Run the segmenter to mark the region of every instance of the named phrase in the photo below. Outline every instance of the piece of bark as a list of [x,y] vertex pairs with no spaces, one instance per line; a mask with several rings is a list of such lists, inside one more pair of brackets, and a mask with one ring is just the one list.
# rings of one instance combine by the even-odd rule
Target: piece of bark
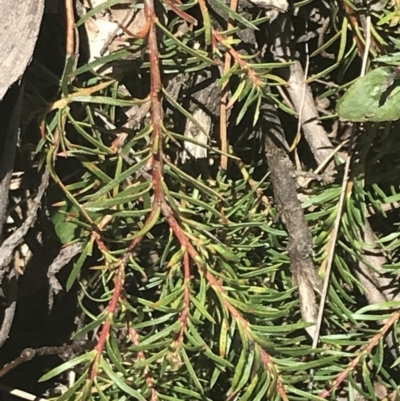
[[[298,288],[301,313],[303,320],[310,323],[317,323],[318,307],[316,300],[316,292],[321,294],[322,281],[317,274],[313,262],[312,236],[306,221],[303,209],[297,195],[296,178],[294,167],[288,155],[288,147],[279,118],[273,105],[267,102],[263,107],[260,117],[261,121],[261,127],[265,140],[265,148],[274,191],[274,196],[279,214],[288,231],[289,237],[289,244],[288,249],[290,258],[293,281]],[[309,335],[313,338],[315,326],[311,326],[306,329]]]
[[0,68],[1,72],[0,77],[0,100],[2,99],[10,86],[21,78],[24,73],[27,66],[30,63],[37,39],[44,10],[44,0],[0,0]]
[[[9,193],[14,166],[15,156],[19,130],[23,101],[24,85],[20,86],[14,86],[9,92],[4,100],[11,103],[1,105],[0,110],[11,109],[11,115],[4,133],[5,138],[0,138],[0,144],[4,144],[2,149],[0,145],[0,244],[1,246],[4,234],[3,231],[7,216],[6,214],[9,200]],[[10,100],[9,94],[12,95]]]
[[219,104],[221,97],[221,88],[217,86],[210,70],[204,74],[197,74],[193,81],[193,86],[189,89],[186,97],[186,101],[188,109],[196,123],[188,118],[187,120],[184,135],[200,143],[199,145],[185,140],[184,145],[185,150],[182,153],[182,162],[185,162],[190,156],[195,159],[206,158],[208,153],[206,148],[200,144],[207,145],[211,136],[213,124],[212,123],[212,117],[219,115]]
[[0,247],[0,284],[1,284],[4,276],[10,265],[15,249],[22,244],[27,233],[37,219],[37,212],[41,204],[42,198],[49,182],[49,172],[45,171],[42,176],[42,180],[40,184],[36,195],[33,201],[32,206],[23,224],[19,227],[8,237],[3,242]]

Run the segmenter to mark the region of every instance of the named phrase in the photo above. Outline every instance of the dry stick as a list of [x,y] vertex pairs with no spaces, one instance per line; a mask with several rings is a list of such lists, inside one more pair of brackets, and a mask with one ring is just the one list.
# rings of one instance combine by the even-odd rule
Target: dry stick
[[[329,27],[330,23],[330,17],[328,16],[323,23],[318,34],[318,48],[320,48],[323,46],[324,42],[324,37]],[[324,57],[330,59],[335,59],[335,55],[327,52],[325,50],[320,54]]]
[[30,401],[50,401],[48,400],[29,393],[22,390],[16,389],[11,388],[4,385],[0,385],[0,392],[8,395],[12,397],[16,397],[22,399],[24,399]]
[[[318,164],[325,160],[331,152],[333,148],[332,144],[319,120],[319,116],[311,90],[308,84],[302,67],[300,63],[297,59],[298,55],[294,48],[290,44],[293,40],[294,33],[292,24],[289,16],[285,15],[281,15],[273,24],[270,34],[273,38],[274,44],[272,48],[273,56],[276,61],[291,61],[295,60],[288,70],[289,76],[287,81],[286,90],[296,111],[297,111],[302,127],[304,136]],[[335,166],[332,161],[328,166],[328,170],[335,171]]]
[[277,86],[276,88],[286,104],[291,110],[295,111],[294,105],[293,107],[291,100],[288,97],[284,90],[283,91],[282,86]]
[[[280,199],[280,207],[284,212],[285,224],[290,236],[290,245],[289,250],[291,262],[293,269],[292,273],[294,281],[298,288],[302,319],[308,322],[317,323],[318,313],[315,292],[321,293],[322,281],[317,275],[312,258],[312,240],[303,211],[297,197],[297,193],[293,177],[288,176],[292,170],[292,176],[296,175],[290,160],[285,162],[284,156],[279,157],[275,155],[279,150],[270,137],[268,146],[272,149],[267,157],[273,161],[268,164],[273,165],[276,158],[284,167],[276,166],[274,192],[275,197]],[[287,89],[292,102],[299,115],[305,137],[316,159],[319,164],[330,159],[333,147],[324,129],[318,121],[318,114],[311,91],[307,84],[301,64],[297,60],[289,69],[290,74]],[[276,60],[286,60],[290,57],[295,57],[295,53],[281,36],[284,35],[292,35],[290,18],[281,15],[275,24],[275,32],[282,32],[275,39],[274,56]],[[314,338],[315,326],[307,328],[307,332]],[[273,136],[280,142],[285,141],[283,133],[278,137],[272,132]],[[297,231],[301,231],[302,240],[296,237]],[[332,161],[329,165],[330,170],[335,169]],[[285,181],[286,190],[281,183],[283,177]],[[304,93],[304,101],[301,100]],[[290,195],[290,199],[286,194]]]
[[22,225],[9,237],[4,241],[0,247],[0,284],[3,275],[6,269],[11,262],[14,250],[22,243],[25,236],[28,231],[32,226],[36,219],[37,212],[40,206],[43,195],[48,185],[49,177],[49,173],[46,169],[42,177],[42,180],[40,185],[36,196],[33,201],[33,206],[29,212],[27,217]]
[[[317,274],[313,263],[312,238],[311,233],[306,221],[303,209],[297,195],[294,166],[288,155],[287,144],[281,123],[274,107],[271,103],[265,103],[260,118],[264,124],[260,126],[264,133],[266,154],[270,172],[276,206],[289,235],[289,243],[288,248],[294,285],[298,287],[301,314],[304,321],[316,323],[318,313],[315,292],[321,293],[322,281]],[[313,326],[305,329],[312,338],[315,330]]]
[[367,65],[369,53],[371,45],[371,17],[369,14],[366,18],[366,34],[365,51],[364,53],[362,67],[360,76],[364,76],[366,72]]
[[[75,24],[74,3],[76,2],[73,0],[65,0],[66,24],[66,53],[65,66],[66,68],[71,58],[73,63],[71,69],[72,71],[76,70],[78,64],[79,46],[79,39],[78,30]],[[73,75],[68,78],[68,82],[71,83],[74,79]]]
[[61,249],[59,253],[53,261],[49,267],[47,272],[47,276],[49,280],[49,298],[48,296],[49,311],[51,311],[54,301],[54,295],[58,293],[62,290],[62,286],[57,279],[56,276],[64,266],[66,266],[71,260],[74,257],[82,250],[82,243],[73,243]]
[[[302,109],[302,115],[299,116],[302,126],[304,135],[316,160],[319,164],[325,160],[331,153],[333,148],[332,144],[318,119],[318,112],[316,108],[313,96],[309,86],[305,83],[306,79],[301,64],[296,60],[289,68],[290,72],[290,77],[288,82],[287,91],[297,112]],[[335,164],[331,162],[328,166],[329,171],[333,171],[335,168]],[[302,106],[302,96],[303,90],[305,93],[305,100]]]
[[17,295],[18,287],[17,282],[18,278],[15,269],[11,269],[13,270],[9,273],[7,291],[7,306],[4,312],[3,322],[0,329],[0,348],[2,347],[8,338],[9,333],[10,333],[15,314],[17,302]]
[[[306,98],[306,94],[307,86],[306,80],[305,79],[303,86],[302,97],[301,99],[300,110],[298,110],[298,122],[296,136],[292,144],[289,149],[290,153],[294,150],[295,161],[296,165],[298,171],[301,171],[301,165],[297,150],[296,149],[301,137],[301,131],[303,114],[303,110]],[[306,57],[306,64],[304,74],[306,79],[308,78],[309,62],[310,62],[309,51],[308,40],[305,45]],[[308,25],[306,21],[306,28]]]
[[[348,143],[348,140],[346,139],[337,146],[318,166],[314,171],[313,173],[314,175],[318,175],[328,164],[331,160],[338,152],[342,147]],[[309,183],[314,179],[312,178],[307,178],[301,186],[306,187],[307,187]]]
[[309,55],[309,50],[308,43],[307,41],[305,46],[306,56],[306,64],[304,74],[305,79],[303,85],[302,95],[301,99],[300,108],[298,111],[298,120],[296,136],[294,140],[292,145],[290,146],[289,150],[292,151],[295,149],[300,139],[303,115],[303,111],[306,98],[307,83],[306,80],[308,76],[310,58]]
[[[223,83],[222,90],[223,94],[221,99],[220,116],[220,130],[221,150],[223,154],[221,154],[221,167],[223,170],[227,170],[228,162],[228,158],[226,154],[228,153],[227,123],[227,108],[228,98],[229,92],[227,87],[229,82],[229,79]],[[231,60],[232,58],[229,52],[226,52],[225,57],[225,61],[223,74],[224,76],[228,73],[231,66]],[[236,11],[238,4],[238,0],[231,0],[230,7],[231,10]],[[232,21],[232,18],[229,17],[227,28],[228,31],[234,28]]]
[[91,348],[93,342],[89,341],[87,342],[77,342],[73,344],[69,345],[57,346],[47,346],[34,349],[32,348],[27,348],[23,350],[19,356],[9,363],[0,369],[0,378],[6,376],[9,372],[13,370],[23,363],[30,361],[36,357],[52,355],[57,355],[64,359],[68,359],[72,355],[79,353],[84,350]]
[[[351,156],[351,150],[353,145],[354,129],[350,140],[349,155],[345,163],[344,175],[337,210],[337,215],[329,244],[329,252],[323,287],[319,306],[317,322],[315,328],[312,345],[312,349],[316,349],[319,341],[320,332],[325,309],[326,302],[330,283],[330,278],[335,251],[335,247],[341,222],[342,213],[345,202],[345,196],[347,195],[347,191],[349,180],[349,176]],[[313,383],[314,369],[310,370],[310,381],[308,387],[311,392]]]
[[[332,234],[329,245],[330,246],[327,263],[323,288],[319,308],[317,324],[315,329],[312,346],[314,349],[318,346],[320,332],[330,283],[330,278],[336,246],[337,239],[344,207],[345,203],[345,198],[351,188],[349,188],[350,179],[349,175],[351,162],[355,130],[353,125],[353,127],[350,139],[348,158],[346,159],[343,180],[337,209],[337,213]],[[366,41],[366,50],[364,54],[361,73],[360,72],[360,77],[365,75],[370,43],[370,29],[368,29]],[[309,388],[311,391],[313,383],[313,376],[314,370],[311,370]],[[367,23],[370,28],[370,17],[367,18]]]
[[75,54],[75,50],[74,29],[74,23],[75,25],[74,16],[74,1],[72,0],[65,0],[66,22],[66,58],[67,60],[72,56]]

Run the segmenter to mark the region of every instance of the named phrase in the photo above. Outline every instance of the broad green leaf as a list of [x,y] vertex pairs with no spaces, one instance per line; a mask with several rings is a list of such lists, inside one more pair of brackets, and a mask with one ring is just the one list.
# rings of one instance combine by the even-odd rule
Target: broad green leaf
[[340,116],[345,119],[356,122],[364,122],[369,121],[373,122],[394,121],[400,118],[400,86],[395,78],[391,84],[390,74],[393,74],[394,70],[389,67],[380,67],[359,78],[355,82],[338,102],[337,110]]

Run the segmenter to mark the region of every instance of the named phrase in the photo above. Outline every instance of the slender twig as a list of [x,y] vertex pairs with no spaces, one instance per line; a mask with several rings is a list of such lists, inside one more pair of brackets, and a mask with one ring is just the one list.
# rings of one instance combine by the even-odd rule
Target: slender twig
[[11,388],[4,385],[0,385],[0,392],[7,394],[13,399],[13,397],[18,397],[16,398],[24,399],[30,401],[48,401],[47,399],[40,397],[37,396],[22,390],[16,389]]
[[9,273],[7,289],[7,306],[4,312],[3,322],[0,329],[0,348],[2,347],[8,338],[9,334],[11,330],[15,314],[17,302],[17,288],[18,290],[17,282],[18,278],[15,269],[11,269],[13,270]]
[[[337,154],[342,147],[348,143],[348,140],[345,140],[338,145],[318,166],[314,171],[313,173],[316,177],[321,171],[325,170],[324,169],[335,155]],[[309,183],[314,179],[312,178],[306,178],[306,180],[302,183],[301,184],[302,187],[307,187]]]
[[285,92],[283,88],[283,87],[278,85],[276,88],[278,91],[284,102],[291,110],[295,111],[295,109],[291,101]]
[[363,60],[361,70],[361,76],[365,75],[368,60],[369,52],[371,45],[371,17],[369,14],[366,18],[366,34],[365,51],[363,56]]
[[23,350],[19,356],[9,363],[0,369],[0,379],[23,363],[28,362],[32,360],[37,357],[53,355],[57,355],[65,359],[70,356],[92,347],[92,342],[87,342],[77,342],[73,344],[69,345],[57,346],[47,346],[34,349],[32,348],[27,348]]
[[[325,273],[324,283],[319,307],[317,324],[316,325],[312,344],[312,348],[315,349],[318,345],[320,333],[330,282],[330,278],[336,247],[337,240],[346,198],[352,190],[352,184],[349,176],[352,157],[353,148],[355,133],[355,128],[353,125],[349,145],[348,157],[345,162],[344,172],[341,190],[337,208],[337,214],[328,246],[329,246],[329,250]],[[364,76],[366,71],[366,59],[369,53],[369,47],[365,47],[364,59],[360,76]],[[311,371],[311,378],[309,386],[310,390],[312,387],[312,381],[313,371]],[[365,43],[370,44],[370,40]]]
[[74,0],[65,0],[66,20],[66,57],[67,59],[75,54],[75,32],[74,5]]
[[249,77],[257,88],[262,86],[262,82],[253,68],[251,68],[247,62],[243,60],[239,53],[228,43],[226,38],[220,33],[216,31],[213,31],[213,35],[216,41],[219,42],[226,47],[227,51],[238,64],[241,68],[246,70]]
[[[330,17],[327,17],[319,30],[318,35],[318,48],[321,48],[324,44],[324,38],[327,31],[329,27],[330,23]],[[320,54],[324,57],[330,59],[335,59],[335,55],[327,52],[325,50]]]
[[100,56],[104,56],[104,54],[108,51],[109,47],[118,35],[120,31],[121,30],[131,36],[136,36],[127,30],[126,26],[128,26],[132,21],[135,15],[136,11],[134,8],[128,9],[123,19],[120,23],[117,20],[116,23],[118,26],[108,37],[100,51]]
[[[298,120],[296,136],[292,144],[289,149],[291,151],[295,149],[300,140],[301,136],[301,132],[303,117],[303,112],[304,106],[306,99],[307,84],[306,81],[308,77],[309,66],[310,62],[309,49],[308,43],[307,41],[305,45],[306,59],[306,63],[304,73],[304,80],[301,100],[300,107],[298,111]],[[307,22],[305,26],[308,26]],[[298,170],[300,169],[299,167]]]
[[49,267],[47,272],[47,276],[49,280],[49,296],[48,300],[49,304],[49,310],[52,310],[54,294],[56,294],[62,290],[62,287],[55,276],[60,272],[62,268],[68,264],[74,256],[75,257],[82,249],[82,243],[73,243],[61,249],[59,253],[53,261]]
[[[317,322],[315,327],[312,345],[312,349],[316,349],[319,342],[320,334],[325,308],[330,282],[330,278],[336,246],[337,239],[341,222],[342,214],[345,202],[346,196],[348,193],[349,176],[351,156],[351,150],[353,143],[353,133],[350,141],[349,156],[345,163],[344,175],[339,199],[337,209],[337,215],[335,221],[333,230],[331,234],[330,240],[328,245],[329,251],[325,273],[324,281],[322,291],[318,312]],[[311,378],[308,388],[312,390],[314,370],[311,370],[310,374]]]
[[[226,154],[221,155],[221,169],[226,170],[228,165],[228,159],[227,155],[228,151],[227,124],[227,106],[229,94],[228,87],[229,79],[223,83],[222,90],[223,94],[221,99],[220,112],[220,129],[221,151]],[[225,61],[223,73],[224,77],[229,71],[231,66],[231,60],[232,58],[229,52],[226,52],[225,57]],[[236,12],[238,0],[231,0],[230,9]],[[228,31],[234,28],[231,17],[229,18],[227,26]]]

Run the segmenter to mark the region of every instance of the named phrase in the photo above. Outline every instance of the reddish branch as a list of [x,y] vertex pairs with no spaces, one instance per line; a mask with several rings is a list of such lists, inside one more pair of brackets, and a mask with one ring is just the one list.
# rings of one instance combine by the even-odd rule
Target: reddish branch
[[[351,27],[353,38],[356,44],[361,60],[364,56],[365,50],[365,44],[360,36],[359,25],[357,15],[355,11],[345,2],[343,2],[343,7],[348,21]],[[374,36],[372,31],[372,38],[373,47],[379,50],[381,54],[386,54],[386,50],[379,41]],[[361,24],[364,30],[365,28],[365,23],[361,19]],[[363,33],[366,35],[366,32]]]
[[365,49],[365,46],[360,38],[358,34],[358,22],[357,17],[354,12],[352,8],[345,2],[343,2],[343,5],[345,13],[352,30],[354,40],[361,58],[363,58]]
[[[156,16],[153,0],[145,0],[145,13],[148,26],[148,49],[150,62],[151,85],[150,90],[151,116],[153,129],[152,138],[152,181],[154,193],[154,198],[150,215],[147,220],[146,224],[152,220],[160,206],[163,197],[162,184],[162,164],[161,150],[162,146],[161,125],[163,118],[163,112],[160,99],[161,83],[161,76],[159,64],[159,54],[157,44],[156,25],[155,27]],[[117,270],[115,281],[115,286],[112,298],[107,308],[107,316],[101,331],[98,343],[95,348],[97,353],[91,369],[90,379],[92,380],[96,377],[98,370],[98,363],[110,332],[112,319],[122,295],[124,271],[127,264],[134,251],[143,238],[143,234],[137,238],[133,240],[122,258],[120,265]]]
[[[217,292],[225,298],[226,292],[219,281],[208,271],[206,269],[199,254],[190,242],[184,232],[175,218],[172,214],[172,212],[168,205],[165,203],[161,205],[163,213],[170,226],[181,245],[187,249],[187,252],[197,266],[200,274],[204,274],[206,279],[214,289]],[[233,319],[235,319],[242,327],[251,343],[255,343],[260,351],[261,357],[265,368],[271,376],[278,376],[276,387],[280,395],[284,401],[288,400],[284,387],[282,378],[277,371],[276,367],[269,354],[263,350],[261,346],[258,345],[256,340],[254,339],[250,330],[248,322],[238,310],[226,299],[224,299],[224,305],[229,311]]]
[[180,17],[187,22],[192,25],[197,26],[198,22],[195,18],[179,8],[182,4],[183,3],[179,0],[166,0],[165,3],[166,4]]
[[262,82],[253,69],[249,65],[245,60],[243,60],[239,53],[228,43],[226,38],[218,32],[214,30],[213,35],[216,41],[219,42],[226,47],[228,52],[241,68],[247,70],[248,75],[256,87],[262,87]]
[[359,354],[349,365],[344,371],[340,373],[334,382],[330,389],[325,390],[320,393],[319,397],[325,399],[330,395],[332,391],[336,390],[340,385],[349,375],[356,367],[359,363],[362,357],[367,355],[377,346],[379,342],[385,335],[388,331],[400,318],[400,311],[395,311],[391,317],[385,324],[381,329],[370,341],[366,346],[362,348]]
[[[223,83],[222,90],[223,94],[221,99],[220,110],[220,129],[221,151],[225,154],[221,154],[221,169],[226,170],[228,166],[228,158],[227,156],[229,144],[228,145],[227,124],[227,108],[229,92],[227,89],[228,87],[229,79]],[[228,51],[225,55],[225,61],[223,74],[227,75],[231,67],[231,55]],[[238,4],[238,0],[230,0],[230,9],[235,12],[236,12]],[[228,31],[234,28],[233,21],[230,17],[229,19],[227,29]]]
[[123,290],[124,274],[124,269],[122,264],[117,270],[114,280],[114,290],[112,298],[106,310],[107,313],[105,322],[102,328],[97,345],[94,347],[97,352],[91,368],[90,379],[92,382],[97,375],[98,369],[98,363],[101,357],[101,355],[110,332],[111,324],[112,319],[116,311]]
[[[232,316],[243,328],[250,342],[255,343],[259,350],[265,368],[271,376],[277,376],[277,390],[283,400],[288,400],[284,389],[283,382],[269,354],[263,350],[261,346],[257,344],[250,331],[248,322],[242,315],[226,298],[226,292],[219,281],[206,269],[202,259],[179,224],[166,200],[163,188],[163,181],[164,175],[162,162],[163,158],[162,147],[162,132],[161,127],[163,119],[163,111],[160,96],[162,87],[156,29],[156,17],[153,0],[144,0],[146,18],[148,27],[147,37],[150,66],[150,93],[152,130],[152,185],[154,193],[151,213],[146,223],[150,222],[160,208],[165,218],[181,245],[185,250],[183,259],[184,271],[184,309],[180,317],[182,325],[177,342],[181,344],[187,326],[190,304],[190,257],[196,265],[200,274],[204,275],[215,291],[222,295],[224,299],[224,304]],[[96,347],[97,355],[91,371],[91,380],[97,375],[97,365],[111,328],[111,319],[117,307],[119,300],[122,296],[124,269],[135,249],[142,239],[143,235],[131,243],[122,259],[116,275],[114,293],[107,310],[108,314],[100,335],[99,341]],[[260,86],[261,82],[254,72],[235,50],[225,43],[225,39],[218,32],[214,32],[214,39],[226,45],[229,53],[242,68],[247,69],[249,75],[255,85]],[[135,330],[130,329],[130,334],[133,344],[139,344],[138,336]],[[147,370],[146,382],[150,387],[153,381]],[[156,400],[156,392],[152,391],[152,401]],[[144,354],[139,352],[139,358],[144,358]]]

